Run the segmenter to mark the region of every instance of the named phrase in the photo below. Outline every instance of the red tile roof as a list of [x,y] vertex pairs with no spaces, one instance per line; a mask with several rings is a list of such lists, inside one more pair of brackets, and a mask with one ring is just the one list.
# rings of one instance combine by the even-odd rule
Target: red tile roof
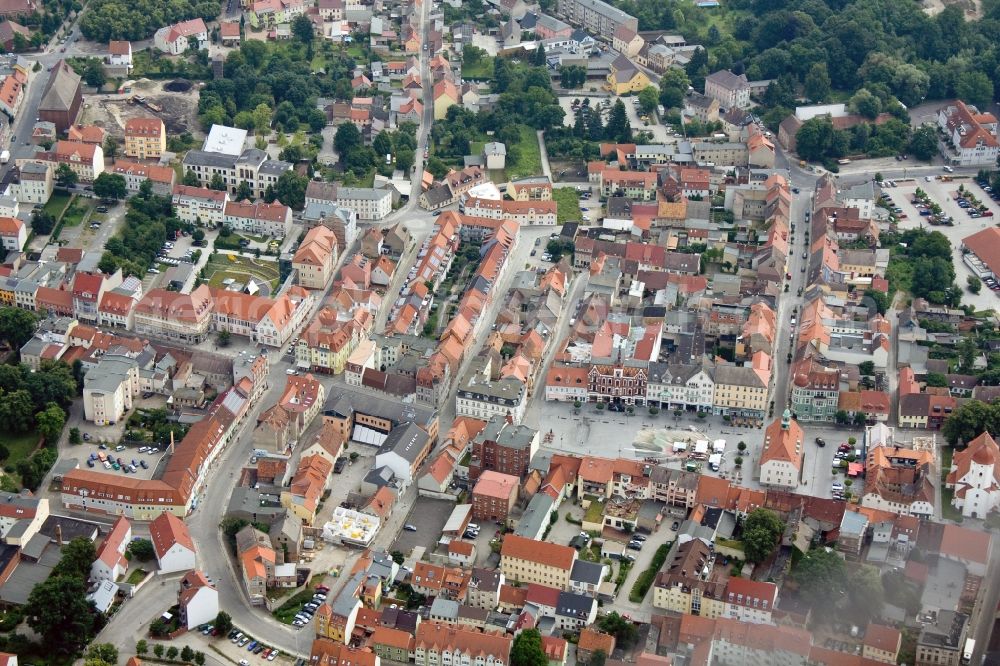
[[179,544],[194,552],[195,546],[187,527],[179,518],[168,512],[163,512],[149,524],[150,536],[158,558],[162,558],[174,544]]
[[544,565],[567,570],[571,569],[577,552],[571,547],[548,542],[541,542],[511,534],[507,534],[504,539],[501,550],[501,556],[524,560],[539,563]]

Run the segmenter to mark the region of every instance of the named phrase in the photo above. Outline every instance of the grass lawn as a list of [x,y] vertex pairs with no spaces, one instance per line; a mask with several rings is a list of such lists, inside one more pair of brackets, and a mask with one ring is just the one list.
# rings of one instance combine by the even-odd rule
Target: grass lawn
[[291,624],[294,617],[301,609],[303,605],[312,598],[315,592],[313,588],[307,587],[293,596],[280,606],[273,612],[274,617],[285,624]]
[[553,188],[553,198],[557,203],[557,223],[562,224],[569,221],[578,221],[582,219],[582,213],[579,204],[579,194],[575,188],[568,187]]
[[[21,434],[12,434],[4,431],[0,431],[0,443],[8,450],[8,457],[3,462],[4,467],[13,467],[21,460],[28,458],[32,452],[34,452],[39,441],[39,434],[32,432]],[[16,479],[18,487],[20,487],[20,476],[16,473],[11,473],[10,476]]]
[[67,227],[75,227],[82,223],[88,212],[93,209],[93,200],[79,197],[77,197],[65,211],[63,218],[63,225]]
[[256,261],[250,258],[219,254],[211,257],[205,267],[208,282],[211,287],[222,288],[224,280],[231,278],[239,282],[246,282],[249,277],[255,277],[271,284],[272,293],[277,289],[279,275],[276,263],[272,262]]
[[946,488],[942,486],[941,490],[942,518],[962,523],[963,517],[960,512],[952,505],[952,501],[954,493],[953,489]]
[[128,577],[127,582],[134,585],[139,583],[146,577],[147,573],[144,569],[135,569]]
[[28,457],[35,449],[39,440],[39,434],[32,432],[21,434],[12,434],[4,431],[0,431],[0,441],[9,453],[8,457],[4,463],[6,465],[16,465],[17,462]]
[[520,139],[515,146],[516,149],[513,162],[511,158],[510,151],[508,151],[507,177],[511,179],[542,174],[541,154],[536,132],[528,126],[519,126],[520,134]]
[[492,59],[488,57],[484,57],[480,61],[473,65],[468,65],[463,62],[462,71],[462,75],[463,79],[489,80],[493,74],[493,64]]
[[49,213],[57,220],[66,208],[70,201],[71,195],[64,193],[54,192],[50,197],[47,203],[43,206],[43,210]]

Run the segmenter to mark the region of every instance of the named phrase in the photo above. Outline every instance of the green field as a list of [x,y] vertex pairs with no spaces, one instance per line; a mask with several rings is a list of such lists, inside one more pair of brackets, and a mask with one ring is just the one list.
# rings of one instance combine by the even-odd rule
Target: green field
[[507,165],[505,171],[509,179],[538,175],[542,175],[542,169],[540,149],[535,130],[529,127],[523,125],[519,126],[520,134],[520,140],[514,147],[513,161],[510,150],[508,149]]
[[[6,459],[2,461],[3,467],[15,467],[19,461],[26,459],[34,452],[39,441],[39,434],[32,432],[21,434],[13,434],[6,432],[0,431],[0,445],[7,449],[8,455]],[[18,479],[17,486],[20,487],[20,478],[16,473],[12,473],[11,476]]]
[[562,224],[569,221],[580,221],[582,218],[582,214],[579,204],[579,194],[574,187],[558,187],[553,189],[553,198],[557,203],[557,223]]
[[75,227],[82,223],[86,216],[94,208],[93,200],[88,198],[76,197],[72,202],[65,210],[63,217],[63,225],[66,227]]
[[262,261],[240,256],[217,254],[209,259],[205,267],[205,279],[211,287],[223,288],[223,282],[230,278],[244,283],[251,277],[255,277],[270,284],[272,294],[277,290],[279,275],[277,264],[273,262]]
[[72,196],[66,193],[56,191],[51,195],[47,203],[43,206],[43,210],[51,214],[57,221],[66,208]]

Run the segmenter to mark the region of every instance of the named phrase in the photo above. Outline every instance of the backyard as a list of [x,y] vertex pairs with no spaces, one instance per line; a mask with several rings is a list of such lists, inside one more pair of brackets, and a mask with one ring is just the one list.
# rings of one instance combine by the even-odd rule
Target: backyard
[[513,152],[508,151],[508,161],[506,169],[507,178],[511,179],[542,174],[541,155],[536,132],[531,127],[520,125],[520,140],[513,147]]
[[570,221],[578,221],[582,219],[582,214],[579,204],[579,194],[574,187],[559,187],[553,189],[552,199],[557,202],[557,223],[560,225]]
[[63,226],[70,227],[74,227],[79,225],[93,208],[93,201],[88,198],[76,197],[64,211],[62,220]]
[[224,282],[229,279],[245,284],[251,276],[267,283],[270,287],[270,293],[274,293],[278,288],[279,271],[276,263],[272,261],[259,260],[237,255],[216,253],[212,255],[205,266],[203,278],[211,287],[222,288],[226,286]]
[[59,219],[71,199],[71,195],[62,190],[57,190],[53,192],[48,201],[43,207],[44,211],[50,214],[57,220]]
[[[18,434],[14,434],[0,431],[0,443],[7,452],[6,458],[0,460],[5,468],[14,469],[19,461],[28,459],[39,443],[39,436],[37,432],[31,432]],[[17,473],[11,472],[11,475],[17,477]]]

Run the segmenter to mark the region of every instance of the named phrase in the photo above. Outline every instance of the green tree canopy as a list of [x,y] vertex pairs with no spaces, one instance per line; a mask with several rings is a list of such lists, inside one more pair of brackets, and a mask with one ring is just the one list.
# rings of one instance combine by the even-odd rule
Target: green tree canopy
[[757,508],[748,515],[743,526],[742,539],[747,560],[753,563],[761,563],[769,557],[777,546],[778,540],[784,531],[784,525],[777,514],[767,509]]
[[[94,607],[86,598],[86,577],[58,574],[54,571],[50,577],[34,587],[24,608],[28,625],[41,636],[47,648],[57,654],[72,655],[79,654],[99,628],[100,621]],[[88,562],[87,571],[91,568]]]
[[518,634],[514,640],[511,650],[510,657],[511,666],[547,666],[548,660],[542,645],[540,632],[536,629],[527,629]]
[[125,198],[127,194],[126,183],[124,176],[117,174],[107,172],[103,172],[95,178],[93,185],[94,194],[104,199],[120,200]]

